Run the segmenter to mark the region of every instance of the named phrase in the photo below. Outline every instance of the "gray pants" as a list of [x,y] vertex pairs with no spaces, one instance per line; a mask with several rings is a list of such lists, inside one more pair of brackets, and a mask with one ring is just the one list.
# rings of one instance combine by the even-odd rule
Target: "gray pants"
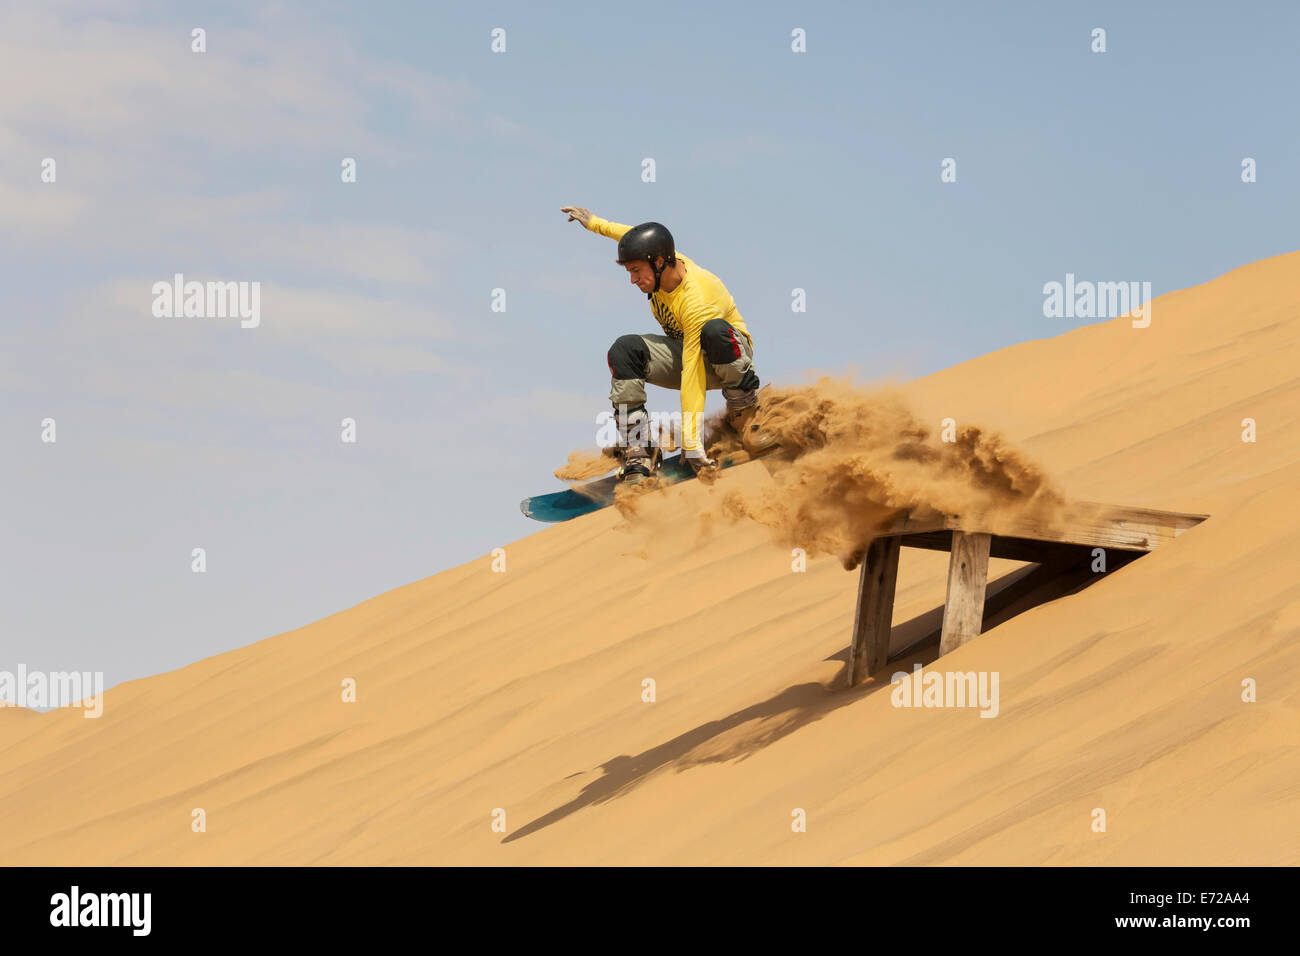
[[[615,407],[622,405],[629,409],[643,407],[646,401],[645,383],[680,391],[683,366],[683,342],[665,335],[653,334],[628,334],[618,338],[609,349],[607,359],[612,378],[610,400]],[[747,337],[721,318],[706,322],[700,334],[700,342],[706,368],[706,389],[721,389],[729,405],[743,406],[755,403],[759,381],[752,362],[752,348]]]

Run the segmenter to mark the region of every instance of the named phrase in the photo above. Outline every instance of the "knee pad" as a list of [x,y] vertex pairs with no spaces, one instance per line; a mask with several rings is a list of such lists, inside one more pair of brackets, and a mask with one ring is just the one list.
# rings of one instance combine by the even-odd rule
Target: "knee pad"
[[714,365],[727,365],[741,358],[744,353],[734,329],[729,323],[722,319],[712,319],[705,323],[700,334],[701,348],[710,363]]
[[619,337],[610,347],[607,353],[607,363],[613,379],[644,379],[648,373],[650,358],[650,351],[644,340],[637,334],[627,334]]

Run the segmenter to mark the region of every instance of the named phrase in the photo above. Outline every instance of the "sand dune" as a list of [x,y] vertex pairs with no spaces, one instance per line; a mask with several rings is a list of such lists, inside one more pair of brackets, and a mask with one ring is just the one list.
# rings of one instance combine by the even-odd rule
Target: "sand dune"
[[[729,520],[722,504],[729,494],[757,503],[778,481],[761,462],[731,470],[712,488],[692,482],[645,501],[632,521],[614,509],[536,532],[507,546],[505,574],[485,557],[398,589],[302,629],[107,692],[102,719],[0,710],[0,861],[13,864],[613,863],[1300,864],[1300,382],[1300,254],[1292,252],[1155,300],[1149,329],[1121,318],[999,351],[899,387],[895,394],[931,429],[943,418],[998,433],[1067,497],[1211,514],[1203,524],[1080,593],[1021,613],[943,659],[943,667],[1000,673],[1000,713],[893,708],[884,682],[847,690],[843,672],[857,583],[833,543],[792,574],[788,526]],[[946,554],[907,551],[902,560],[894,623],[899,626],[943,604]],[[356,679],[358,702],[340,702],[340,681]],[[1258,442],[1240,441],[1243,418],[1258,422]],[[793,809],[807,811],[807,833],[790,832]],[[493,808],[505,809],[508,834],[491,830]],[[1092,809],[1106,810],[1107,832],[1092,832]],[[1258,702],[1241,701],[1245,678],[1258,683]],[[191,831],[193,809],[206,810],[207,832]],[[643,678],[656,681],[657,701],[641,701]],[[991,578],[1016,566],[994,561]]]

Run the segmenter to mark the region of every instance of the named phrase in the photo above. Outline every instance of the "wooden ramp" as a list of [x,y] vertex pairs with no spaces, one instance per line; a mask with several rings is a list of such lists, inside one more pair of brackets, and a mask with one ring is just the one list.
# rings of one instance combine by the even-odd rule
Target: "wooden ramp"
[[[1099,557],[1107,573],[1170,541],[1209,516],[1088,503],[1072,504],[1068,518],[1050,522],[1028,518],[996,521],[997,534],[979,517],[910,512],[902,515],[872,540],[862,558],[857,608],[848,662],[850,687],[887,667],[897,571],[902,546],[951,552],[939,643],[940,656],[977,637],[985,623],[990,627],[1045,599],[1041,595],[1067,593],[1100,576]],[[1032,562],[1031,566],[1004,578],[1004,587],[986,597],[988,564],[990,557]],[[919,640],[900,650],[896,658],[925,643]]]

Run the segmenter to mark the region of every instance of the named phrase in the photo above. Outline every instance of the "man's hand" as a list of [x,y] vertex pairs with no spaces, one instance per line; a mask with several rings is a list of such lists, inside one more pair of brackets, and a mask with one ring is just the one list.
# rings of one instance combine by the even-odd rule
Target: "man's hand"
[[715,473],[719,467],[717,461],[709,458],[703,448],[698,448],[683,451],[683,456],[697,477]]
[[569,215],[568,221],[578,220],[584,228],[587,228],[591,215],[588,209],[581,207],[562,207],[561,212]]

